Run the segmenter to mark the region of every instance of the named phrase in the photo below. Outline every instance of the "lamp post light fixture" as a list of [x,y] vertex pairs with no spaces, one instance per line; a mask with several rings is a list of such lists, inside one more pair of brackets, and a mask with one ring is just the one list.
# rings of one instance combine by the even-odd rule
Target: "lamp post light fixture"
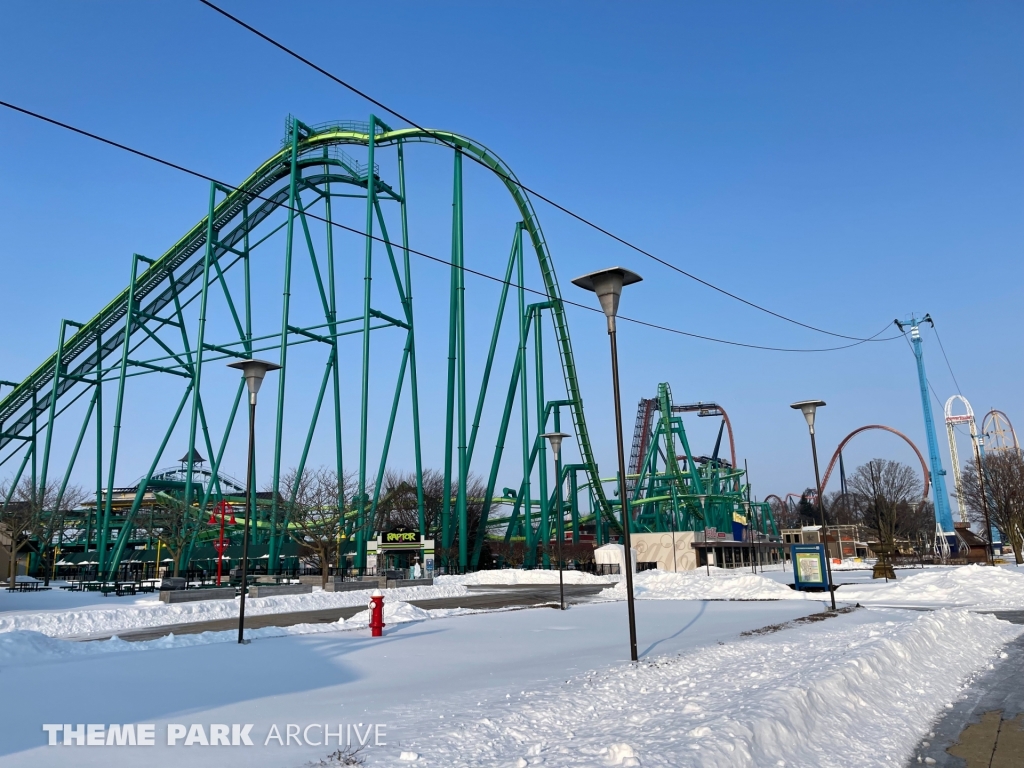
[[821,520],[822,539],[824,544],[827,578],[832,610],[836,611],[835,589],[832,578],[831,561],[828,550],[828,530],[825,515],[821,484],[816,450],[815,431],[814,427],[815,421],[816,409],[827,404],[821,400],[806,400],[791,404],[791,408],[802,411],[809,429],[816,484],[816,489]]
[[266,373],[282,368],[278,364],[255,359],[249,359],[228,364],[229,368],[240,370],[244,376],[249,394],[249,428],[247,462],[245,509],[241,563],[241,589],[238,634],[238,644],[249,643],[244,638],[244,621],[245,603],[248,585],[247,580],[248,547],[250,535],[250,519],[253,503],[253,482],[255,443],[255,413],[258,393]]
[[553,452],[555,467],[556,493],[556,507],[557,513],[556,522],[557,552],[559,576],[560,602],[560,610],[565,610],[563,575],[563,562],[562,550],[564,535],[563,531],[564,521],[564,515],[562,507],[562,489],[561,472],[560,449],[563,439],[571,435],[560,432],[543,433],[539,436],[547,439]]
[[634,284],[643,280],[638,274],[620,267],[613,267],[584,275],[571,281],[576,286],[596,293],[607,319],[607,325],[610,342],[618,473],[619,496],[624,544],[624,567],[626,574],[626,584],[631,656],[632,661],[638,661],[632,573],[631,515],[627,499],[626,478],[619,383],[616,328],[615,320],[623,286]]

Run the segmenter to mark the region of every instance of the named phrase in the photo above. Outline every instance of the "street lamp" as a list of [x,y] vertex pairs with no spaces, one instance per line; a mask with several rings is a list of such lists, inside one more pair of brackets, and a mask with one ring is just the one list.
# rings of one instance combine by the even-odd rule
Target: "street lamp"
[[807,400],[791,404],[791,408],[802,411],[808,425],[811,443],[816,483],[816,488],[821,519],[822,536],[824,545],[828,585],[831,601],[832,611],[836,610],[835,591],[832,578],[831,561],[828,550],[828,532],[824,509],[824,500],[822,494],[821,484],[816,449],[815,432],[814,428],[816,409],[827,404],[821,400]]
[[611,360],[618,467],[619,494],[624,543],[624,567],[626,574],[626,584],[631,656],[632,661],[638,661],[632,574],[631,514],[628,508],[618,369],[616,329],[615,319],[622,287],[642,281],[638,274],[620,267],[613,267],[584,275],[572,281],[576,286],[596,293],[606,317],[611,351]]
[[240,370],[244,376],[249,394],[249,430],[247,462],[245,512],[243,536],[241,576],[241,588],[238,639],[238,644],[245,644],[249,641],[244,640],[244,622],[245,602],[247,591],[247,572],[248,548],[250,533],[250,516],[253,499],[252,479],[253,481],[255,442],[255,413],[258,391],[267,372],[280,369],[280,365],[265,361],[253,359],[249,359],[228,364],[229,368]]
[[560,449],[563,439],[571,435],[559,432],[541,434],[540,437],[545,438],[549,441],[554,456],[556,487],[556,506],[557,514],[556,521],[557,551],[559,575],[560,599],[560,609],[565,610],[563,575],[563,566],[562,547],[564,535],[563,531],[564,517],[562,506],[562,494]]

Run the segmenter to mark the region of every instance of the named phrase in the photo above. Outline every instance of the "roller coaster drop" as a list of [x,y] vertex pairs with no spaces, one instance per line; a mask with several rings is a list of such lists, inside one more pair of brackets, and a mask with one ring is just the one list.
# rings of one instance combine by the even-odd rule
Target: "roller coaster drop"
[[[11,505],[16,486],[28,483],[40,499],[53,487],[58,509],[71,479],[95,465],[95,495],[61,544],[81,562],[96,562],[98,578],[110,578],[149,541],[139,533],[146,508],[174,498],[191,518],[191,543],[179,557],[181,566],[200,559],[215,536],[205,517],[221,501],[244,505],[244,483],[232,480],[221,470],[234,427],[245,386],[237,379],[232,400],[203,380],[224,375],[226,361],[275,356],[280,364],[274,430],[271,489],[253,499],[254,547],[273,573],[288,550],[289,504],[298,487],[283,488],[287,432],[299,425],[294,397],[286,401],[287,382],[303,382],[310,373],[288,359],[299,345],[323,350],[319,386],[293,466],[301,476],[318,426],[324,421],[333,438],[332,467],[343,477],[342,404],[357,399],[347,391],[340,340],[352,334],[360,342],[358,464],[355,494],[337,501],[344,512],[344,541],[355,565],[363,564],[402,404],[412,416],[401,427],[413,448],[420,536],[436,535],[460,568],[476,568],[489,530],[523,538],[528,565],[539,544],[550,539],[556,509],[542,432],[560,429],[564,411],[574,424],[580,463],[564,465],[557,481],[570,486],[562,513],[575,541],[582,526],[593,525],[598,544],[622,528],[598,474],[585,419],[568,327],[552,262],[535,210],[510,169],[482,144],[450,132],[392,129],[372,115],[368,122],[334,122],[310,127],[289,116],[283,147],[236,188],[211,183],[207,216],[159,258],[133,256],[128,287],[87,323],[62,320],[56,352],[0,400],[0,464],[14,469],[3,505]],[[454,154],[443,500],[439,531],[427,530],[424,505],[416,335],[413,308],[406,181],[406,148],[415,142],[441,145]],[[737,469],[716,461],[696,466],[665,387],[659,394],[661,413],[651,445],[660,440],[668,447],[666,467],[658,469],[656,451],[647,451],[630,492],[637,530],[684,529],[749,507]],[[463,162],[466,154],[491,170],[503,183],[517,208],[511,247],[478,391],[467,385]],[[270,317],[256,310],[254,270],[267,267],[265,242],[284,230],[283,277],[279,331],[254,335],[253,326]],[[499,374],[498,337],[510,325],[518,342],[506,365],[507,383],[493,454],[481,462],[476,447],[492,374]],[[361,307],[352,317],[339,317],[338,289],[346,285],[335,250],[337,228],[357,233],[363,247]],[[496,499],[495,488],[516,400],[520,410],[522,462],[520,485]],[[121,435],[130,434],[137,445],[160,423],[144,475],[132,486],[118,487]],[[387,366],[396,371],[388,420],[379,453],[371,457],[369,403]],[[558,400],[545,396],[545,326],[549,317],[565,390]],[[532,249],[541,280],[541,301],[528,302],[526,252]],[[472,470],[485,463],[488,490],[481,501],[465,497]],[[187,433],[187,448],[178,468],[160,469],[173,437],[178,446]],[[365,230],[339,225],[344,208],[364,205]],[[383,181],[378,163],[390,149],[398,188]],[[482,504],[477,530],[469,530],[469,503]],[[307,291],[293,277],[308,255]],[[95,459],[82,450],[90,426],[95,434]],[[342,149],[348,144],[366,148],[363,164]],[[589,489],[590,514],[580,509],[579,490]],[[125,406],[130,395],[146,401],[141,413]],[[141,376],[160,379],[162,390],[137,384]],[[115,389],[112,417],[103,415],[110,386]],[[678,435],[687,458],[681,466],[673,448]],[[164,398],[169,382],[179,382],[176,393]],[[227,532],[237,540],[241,520]]]

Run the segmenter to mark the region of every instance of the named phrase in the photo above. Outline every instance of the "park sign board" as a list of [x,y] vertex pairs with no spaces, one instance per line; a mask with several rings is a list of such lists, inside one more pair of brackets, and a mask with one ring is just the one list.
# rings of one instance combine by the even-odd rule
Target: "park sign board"
[[402,527],[397,527],[381,533],[378,548],[383,549],[419,549],[423,546],[418,531]]
[[815,589],[828,590],[824,544],[793,544],[791,548],[791,555],[794,571],[794,585],[796,589]]

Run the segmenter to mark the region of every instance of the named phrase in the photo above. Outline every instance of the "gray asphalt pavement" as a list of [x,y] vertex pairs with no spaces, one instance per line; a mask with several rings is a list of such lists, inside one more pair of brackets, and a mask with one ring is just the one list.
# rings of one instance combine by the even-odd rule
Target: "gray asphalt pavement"
[[[559,589],[556,585],[476,586],[469,587],[469,594],[464,596],[407,601],[422,609],[465,608],[482,610],[506,608],[525,608],[546,606],[557,607],[559,599]],[[245,628],[280,627],[306,623],[333,623],[342,618],[348,618],[365,609],[365,605],[285,613],[246,615]],[[152,640],[172,633],[177,635],[237,629],[237,619],[218,620],[175,624],[80,638],[89,641],[108,639],[115,634],[124,641]],[[606,585],[565,585],[566,604],[586,602],[598,594]],[[260,598],[249,598],[248,605]]]
[[[1007,658],[995,660],[992,669],[981,674],[959,700],[939,718],[928,735],[920,741],[907,766],[933,765],[943,768],[1021,768],[1024,764],[1024,686],[1020,683],[1024,677],[1024,636],[1004,647]],[[1024,611],[991,612],[999,618],[1017,624],[1024,624]]]

